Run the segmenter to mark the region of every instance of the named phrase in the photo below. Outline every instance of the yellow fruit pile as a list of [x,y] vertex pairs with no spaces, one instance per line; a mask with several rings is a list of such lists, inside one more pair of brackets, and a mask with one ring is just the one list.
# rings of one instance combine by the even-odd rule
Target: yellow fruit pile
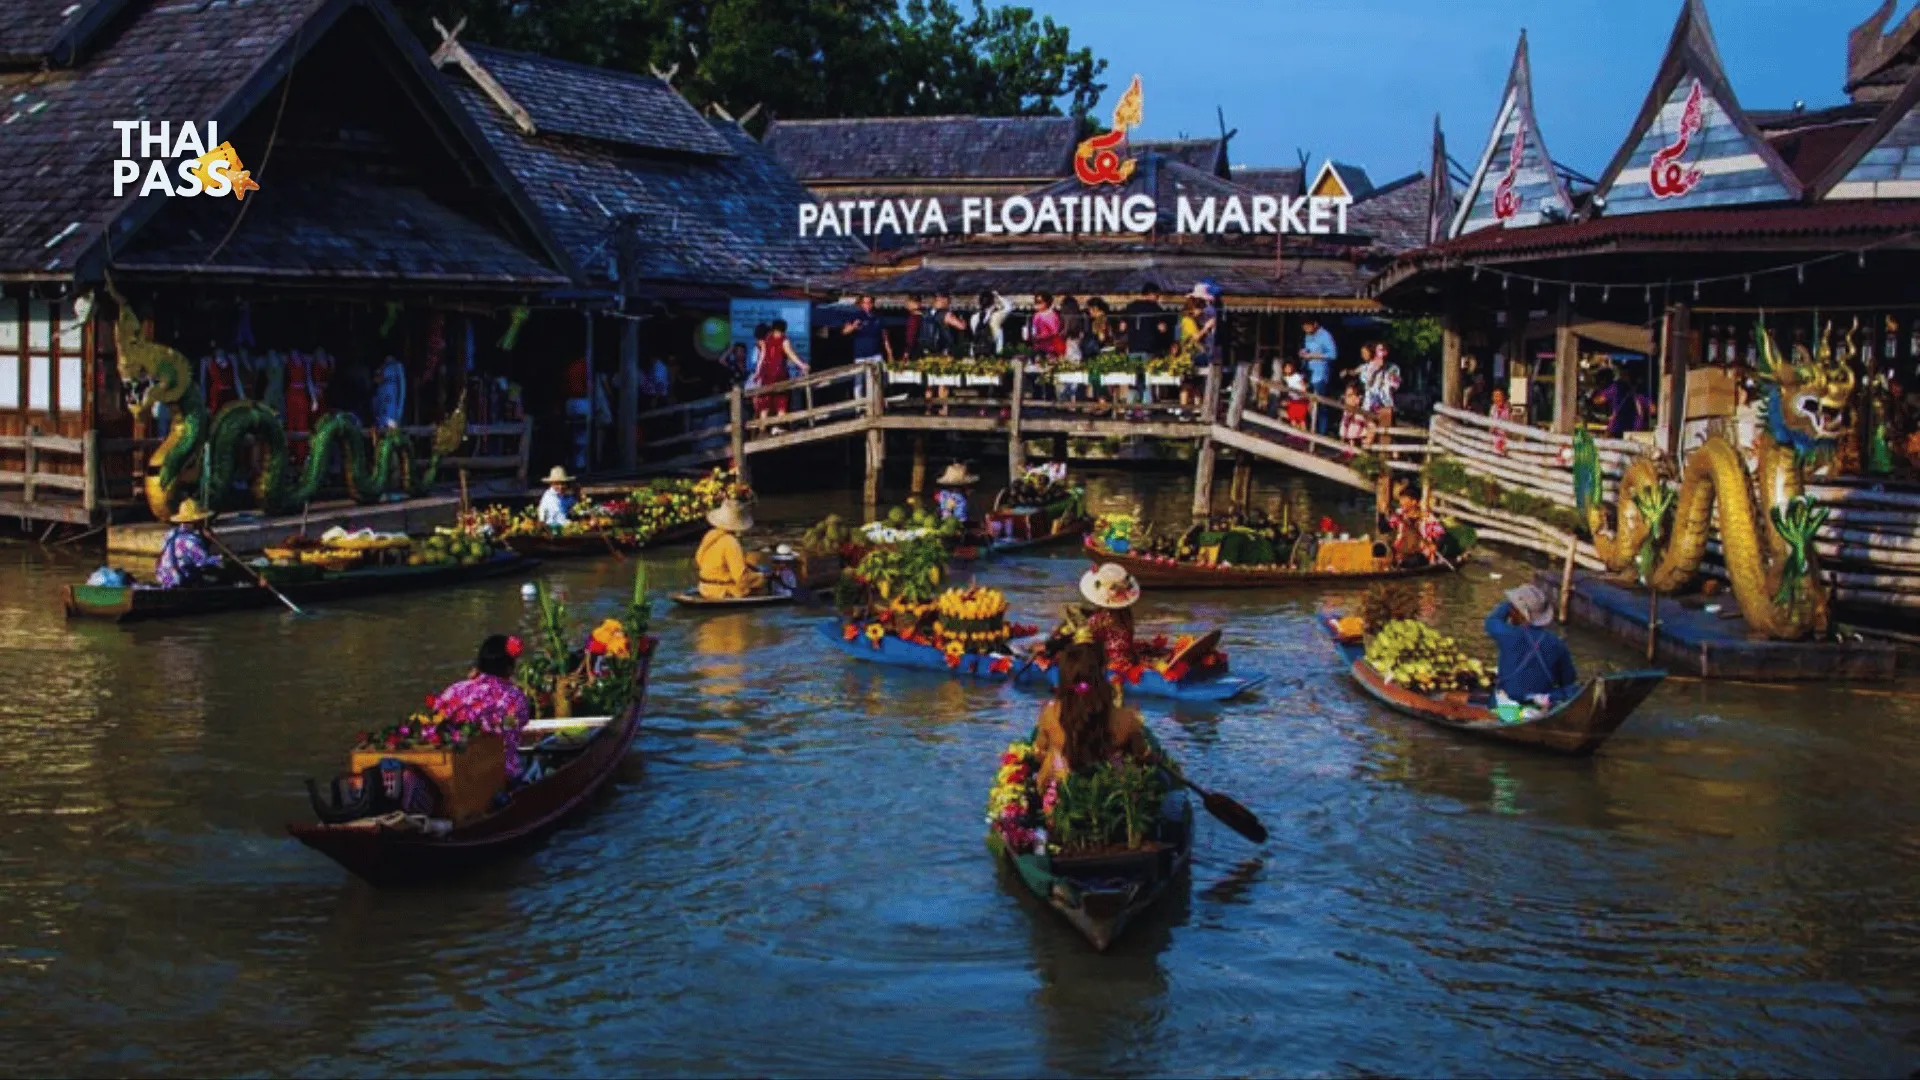
[[948,589],[936,601],[937,614],[934,626],[935,640],[941,644],[958,643],[968,652],[984,653],[1003,646],[1010,640],[1011,632],[1005,621],[1008,605],[1005,596],[998,590],[974,586],[963,589]]
[[937,601],[939,614],[944,618],[974,621],[1004,617],[1008,609],[1008,603],[1003,593],[996,589],[984,588],[975,586],[964,589],[950,589],[941,594]]
[[1402,619],[1389,622],[1368,642],[1365,655],[1367,662],[1389,680],[1419,692],[1480,689],[1491,685],[1490,673],[1483,662],[1461,652],[1453,639],[1416,620]]

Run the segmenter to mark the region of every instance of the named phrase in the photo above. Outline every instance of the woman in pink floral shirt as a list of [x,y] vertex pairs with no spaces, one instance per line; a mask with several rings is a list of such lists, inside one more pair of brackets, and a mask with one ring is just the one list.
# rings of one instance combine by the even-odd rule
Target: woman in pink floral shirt
[[505,772],[509,781],[519,780],[523,772],[518,745],[517,731],[532,717],[532,703],[512,678],[521,647],[519,638],[493,634],[483,642],[469,677],[450,685],[435,699],[434,708],[452,720],[478,723],[486,733],[500,735],[504,743]]

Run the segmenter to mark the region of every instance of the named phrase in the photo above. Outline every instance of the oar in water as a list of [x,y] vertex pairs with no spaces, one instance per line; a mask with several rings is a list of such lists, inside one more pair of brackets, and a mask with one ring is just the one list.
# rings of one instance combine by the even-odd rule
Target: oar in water
[[1257,844],[1266,842],[1269,834],[1266,828],[1254,814],[1237,801],[1221,793],[1208,791],[1176,771],[1173,776],[1183,785],[1201,796],[1205,808],[1212,816],[1250,841]]
[[260,585],[265,588],[291,611],[294,615],[303,615],[303,611],[273,585],[261,574],[243,560],[213,534],[210,521],[202,533],[216,549],[248,573]]

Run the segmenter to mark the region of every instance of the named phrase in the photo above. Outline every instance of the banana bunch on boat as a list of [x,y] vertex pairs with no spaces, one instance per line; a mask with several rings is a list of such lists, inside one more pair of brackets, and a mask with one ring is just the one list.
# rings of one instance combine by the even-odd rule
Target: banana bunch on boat
[[934,630],[937,641],[956,642],[967,652],[986,652],[1004,645],[1012,636],[1006,620],[1008,601],[998,589],[974,587],[946,590],[937,598]]
[[963,589],[949,589],[938,598],[938,610],[941,617],[961,620],[982,620],[992,618],[1003,618],[1008,610],[1008,601],[1000,590],[975,586]]
[[1491,674],[1483,662],[1462,652],[1454,640],[1418,620],[1402,619],[1386,623],[1367,644],[1365,656],[1368,663],[1390,681],[1420,692],[1482,689],[1491,685]]

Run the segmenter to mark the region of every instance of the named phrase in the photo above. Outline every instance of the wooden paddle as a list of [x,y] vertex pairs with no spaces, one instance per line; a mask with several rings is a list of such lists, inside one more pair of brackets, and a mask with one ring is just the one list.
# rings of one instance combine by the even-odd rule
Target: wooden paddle
[[1175,770],[1172,775],[1183,785],[1201,796],[1204,807],[1212,816],[1253,843],[1265,843],[1268,838],[1268,830],[1252,812],[1230,797],[1220,793],[1208,791]]
[[273,585],[261,574],[237,555],[215,535],[209,522],[203,530],[203,534],[214,547],[230,560],[247,572],[258,584],[266,589],[295,615],[304,615],[303,611]]

